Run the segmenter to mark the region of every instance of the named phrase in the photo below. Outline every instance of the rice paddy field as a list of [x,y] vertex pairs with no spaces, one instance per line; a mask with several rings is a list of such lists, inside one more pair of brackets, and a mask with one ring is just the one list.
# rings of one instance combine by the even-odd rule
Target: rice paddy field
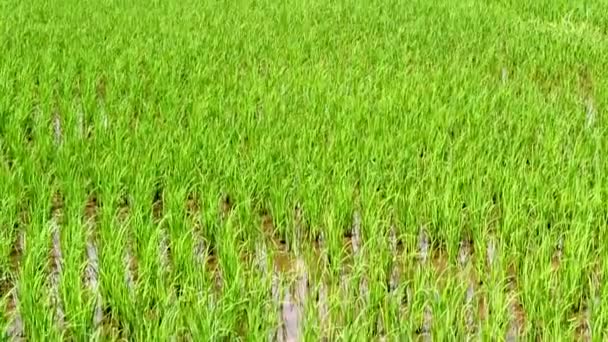
[[0,325],[4,341],[196,341],[219,340],[268,341],[433,341],[496,340],[598,341],[608,339],[608,192],[607,129],[608,3],[604,1],[393,1],[389,0],[181,1],[6,1],[0,2]]

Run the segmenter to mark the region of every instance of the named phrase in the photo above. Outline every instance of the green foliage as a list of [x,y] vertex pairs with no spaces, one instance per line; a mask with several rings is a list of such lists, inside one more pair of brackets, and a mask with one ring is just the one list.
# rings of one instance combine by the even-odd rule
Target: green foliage
[[[487,3],[476,1],[252,1],[77,1],[51,2],[6,0],[0,4],[0,285],[4,315],[0,324],[8,334],[13,316],[21,315],[24,335],[31,340],[135,339],[154,340],[267,339],[281,323],[281,305],[273,295],[273,285],[283,293],[298,282],[297,258],[305,259],[308,287],[302,325],[303,340],[336,339],[363,340],[382,335],[389,340],[403,340],[428,333],[438,340],[505,337],[514,323],[524,339],[578,337],[587,329],[597,341],[608,335],[605,277],[608,273],[606,120],[608,85],[605,68],[608,57],[608,4],[600,1],[506,1]],[[66,318],[59,326],[49,276],[53,269],[53,214],[60,212],[61,271],[58,294]],[[84,277],[91,242],[99,252],[99,291],[104,320],[97,326],[92,319],[96,300]],[[464,296],[474,283],[474,328],[468,327]],[[86,206],[92,195],[97,199],[93,233],[87,232]],[[355,214],[361,215],[360,251],[353,256],[353,223]],[[430,255],[425,263],[420,258],[420,229],[428,234]],[[458,265],[462,241],[472,240],[467,267]],[[265,272],[253,260],[260,255],[260,242],[270,250],[262,256]],[[396,267],[399,285],[391,292],[387,283]],[[394,251],[388,238],[394,226],[399,247]],[[24,251],[13,251],[20,234],[25,236]],[[329,313],[325,321],[316,312],[325,304]],[[284,253],[287,266],[280,268],[275,260]],[[327,303],[316,297],[327,291]],[[55,195],[63,199],[56,209]]]

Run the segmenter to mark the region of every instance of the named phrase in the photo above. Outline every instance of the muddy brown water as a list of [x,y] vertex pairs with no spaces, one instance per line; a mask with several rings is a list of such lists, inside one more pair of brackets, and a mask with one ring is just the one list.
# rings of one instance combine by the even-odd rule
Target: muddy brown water
[[99,262],[97,246],[97,234],[96,230],[97,224],[97,217],[98,205],[96,196],[90,195],[87,201],[84,214],[87,233],[86,251],[87,259],[87,265],[85,271],[85,277],[84,282],[94,300],[93,307],[93,325],[94,329],[98,329],[103,320],[102,299],[99,289]]
[[521,336],[525,328],[526,317],[524,309],[519,299],[517,278],[516,275],[516,271],[514,267],[510,266],[507,272],[507,290],[509,298],[509,308],[510,320],[507,332],[506,339],[508,341],[517,341],[519,336]]
[[277,335],[277,341],[300,341],[303,337],[303,330],[304,312],[306,297],[308,293],[308,277],[305,265],[303,259],[297,259],[295,265],[297,276],[294,282],[284,288],[284,294],[280,304],[281,320]]
[[[464,325],[470,337],[475,334],[478,325],[476,321],[475,312],[475,299],[476,295],[475,290],[478,282],[473,265],[473,259],[474,255],[473,250],[473,244],[471,238],[466,237],[460,242],[460,246],[458,256],[458,260],[460,269],[459,272],[461,276],[460,281],[467,285],[466,291],[463,303],[465,308],[464,317]],[[479,315],[479,305],[478,307],[478,317]]]
[[63,258],[61,246],[61,228],[63,216],[63,199],[60,193],[56,193],[53,198],[50,227],[51,233],[51,252],[50,254],[51,268],[48,275],[51,295],[51,303],[55,310],[55,317],[56,323],[60,330],[63,330],[65,326],[65,315],[63,305],[60,294],[59,286],[61,277],[63,272]]
[[26,336],[25,335],[24,326],[19,307],[20,307],[19,302],[19,273],[22,256],[25,250],[25,232],[17,226],[17,237],[10,254],[11,270],[15,277],[12,279],[5,277],[0,285],[2,294],[8,294],[4,315],[7,322],[6,332],[7,338],[13,341],[24,341]]
[[[126,242],[123,254],[123,265],[125,271],[124,276],[125,280],[124,280],[129,292],[133,293],[135,284],[138,276],[138,263],[134,252],[135,250],[133,244],[134,239],[131,235],[130,230],[127,230]],[[128,199],[123,197],[118,209],[117,216],[118,224],[124,227],[127,224],[130,210]]]

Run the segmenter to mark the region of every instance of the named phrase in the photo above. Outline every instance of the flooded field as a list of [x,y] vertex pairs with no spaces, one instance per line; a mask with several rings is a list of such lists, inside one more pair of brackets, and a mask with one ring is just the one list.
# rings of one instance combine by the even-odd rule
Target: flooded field
[[64,3],[4,1],[0,8],[0,199],[0,340],[17,341],[411,341],[603,341],[608,335],[607,293],[608,247],[607,109],[608,5],[601,3],[503,1],[499,3],[465,2],[325,1],[152,2],[137,0],[127,3],[68,0]]
[[[234,323],[235,334],[247,336],[250,323],[258,321],[259,334],[272,341],[331,340],[363,336],[384,340],[397,336],[408,339],[431,340],[447,338],[480,339],[499,334],[506,340],[513,341],[538,333],[538,323],[530,320],[521,283],[529,280],[505,254],[508,250],[497,236],[489,235],[481,242],[465,234],[454,251],[446,250],[446,243],[433,237],[432,232],[424,225],[416,231],[404,231],[402,225],[391,223],[371,236],[364,235],[364,219],[358,210],[353,213],[351,225],[332,238],[322,232],[316,233],[307,225],[302,207],[298,205],[293,212],[292,238],[285,238],[274,225],[275,219],[266,210],[258,217],[259,226],[252,241],[239,239],[234,210],[220,200],[218,229],[235,229],[228,241],[212,240],[202,225],[200,208],[191,194],[185,202],[185,224],[193,230],[187,241],[171,240],[168,231],[148,241],[159,246],[149,245],[151,254],[138,254],[135,237],[121,236],[121,252],[114,256],[106,238],[115,239],[114,233],[105,237],[96,232],[100,223],[100,205],[96,196],[89,196],[83,211],[83,239],[82,297],[86,302],[90,334],[108,339],[130,334],[129,319],[137,320],[138,312],[118,314],[121,303],[113,304],[113,289],[104,288],[111,279],[103,279],[104,260],[109,257],[119,262],[111,267],[125,275],[117,279],[128,303],[150,291],[150,271],[156,269],[161,302],[140,309],[149,311],[146,319],[160,319],[165,315],[207,302],[209,307],[221,307],[228,300],[256,298],[260,316]],[[53,327],[64,336],[71,332],[65,307],[70,300],[60,293],[66,262],[60,235],[66,223],[64,217],[65,205],[57,193],[53,198],[50,219],[47,291]],[[29,253],[26,242],[29,233],[18,229],[11,261],[15,276],[4,283],[6,336],[12,340],[23,340],[27,337],[20,300],[20,277],[23,255]],[[598,294],[594,302],[583,303],[564,314],[564,322],[577,340],[592,340],[593,307],[601,300]],[[549,277],[557,279],[563,266],[564,239],[560,238],[545,266]],[[119,206],[113,221],[117,230],[122,225],[131,226],[132,209]],[[165,216],[157,199],[153,202],[152,223],[160,234]],[[600,288],[600,269],[593,269],[589,291],[583,294],[588,302]],[[182,279],[180,261],[189,264],[195,277]],[[193,338],[191,327],[184,330],[184,339]],[[553,295],[558,295],[559,283],[553,283]],[[446,333],[442,328],[446,320],[451,327]],[[190,250],[178,247],[181,242],[191,246]],[[149,260],[150,255],[158,255],[156,260]],[[221,251],[230,243],[229,251]],[[219,323],[210,318],[209,324]],[[155,263],[154,269],[146,263]],[[189,256],[192,260],[179,260]]]

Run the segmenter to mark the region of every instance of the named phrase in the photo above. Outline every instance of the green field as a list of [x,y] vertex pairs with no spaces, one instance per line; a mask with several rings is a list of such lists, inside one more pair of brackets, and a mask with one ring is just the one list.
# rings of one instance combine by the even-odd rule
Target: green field
[[3,339],[14,341],[96,340],[175,341],[324,341],[606,340],[608,334],[608,1],[470,1],[319,0],[179,1],[23,1],[0,1],[0,327]]

